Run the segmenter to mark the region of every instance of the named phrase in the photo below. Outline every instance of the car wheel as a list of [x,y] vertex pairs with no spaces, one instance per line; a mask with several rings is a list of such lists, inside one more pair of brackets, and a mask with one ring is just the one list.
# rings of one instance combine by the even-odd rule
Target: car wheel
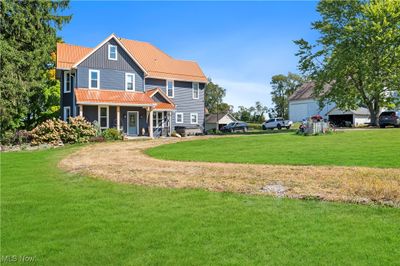
[[287,126],[286,128],[288,131],[291,127],[292,126]]
[[277,126],[278,131],[279,130],[283,129],[282,128],[282,127],[279,123]]

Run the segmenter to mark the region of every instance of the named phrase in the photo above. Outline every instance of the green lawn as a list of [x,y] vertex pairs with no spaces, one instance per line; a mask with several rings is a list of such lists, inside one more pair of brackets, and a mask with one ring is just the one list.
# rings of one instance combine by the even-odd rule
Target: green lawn
[[384,130],[373,130],[337,132],[333,134],[321,136],[302,136],[291,133],[254,136],[247,136],[231,138],[220,138],[177,143],[165,145],[153,148],[146,152],[150,155],[162,159],[190,161],[227,162],[244,163],[275,164],[312,165],[368,166],[373,167],[400,167],[400,129],[386,129]]
[[400,210],[393,208],[286,199],[225,193],[215,193],[197,190],[162,189],[120,184],[64,173],[56,167],[57,161],[76,148],[66,148],[35,152],[1,153],[1,259],[8,255],[35,256],[37,265],[119,265],[168,264],[172,265],[235,264],[240,265],[267,264],[284,265],[315,264],[392,265],[400,262]]

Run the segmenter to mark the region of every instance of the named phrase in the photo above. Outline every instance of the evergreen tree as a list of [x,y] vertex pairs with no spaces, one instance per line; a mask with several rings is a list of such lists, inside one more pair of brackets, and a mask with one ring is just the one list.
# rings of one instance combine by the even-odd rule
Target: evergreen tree
[[69,1],[29,1],[1,0],[0,19],[1,28],[0,45],[1,60],[0,65],[0,95],[1,137],[3,138],[5,132],[23,128],[29,129],[35,126],[37,122],[41,120],[42,116],[57,108],[54,104],[59,88],[55,79],[50,77],[55,65],[54,55],[57,40],[56,33],[66,23],[70,21],[71,17],[58,14],[69,6]]

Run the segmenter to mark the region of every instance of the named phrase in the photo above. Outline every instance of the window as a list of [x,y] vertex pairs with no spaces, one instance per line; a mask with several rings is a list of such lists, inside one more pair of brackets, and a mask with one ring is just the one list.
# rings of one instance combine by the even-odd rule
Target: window
[[70,76],[71,76],[69,71],[65,71],[67,72],[64,72],[64,93],[70,93],[71,91],[71,81]]
[[176,123],[183,123],[184,122],[184,118],[183,113],[176,113]]
[[192,83],[192,91],[193,91],[192,93],[193,99],[199,99],[199,83]]
[[70,116],[71,116],[71,110],[70,106],[66,106],[62,109],[64,110],[63,115],[63,119],[64,121],[68,121]]
[[153,128],[164,127],[164,113],[162,112],[153,112]]
[[198,113],[191,113],[190,116],[190,123],[193,124],[198,124]]
[[89,70],[89,88],[92,89],[99,89],[100,85],[100,71],[98,70]]
[[135,74],[130,73],[126,73],[125,76],[125,90],[130,91],[135,91]]
[[117,46],[115,45],[108,45],[108,59],[111,60],[117,60]]
[[166,89],[167,93],[167,96],[171,98],[175,97],[174,96],[174,81],[168,80],[167,81]]
[[109,127],[109,118],[108,120],[109,114],[109,110],[108,106],[99,106],[98,113],[99,122],[101,130]]

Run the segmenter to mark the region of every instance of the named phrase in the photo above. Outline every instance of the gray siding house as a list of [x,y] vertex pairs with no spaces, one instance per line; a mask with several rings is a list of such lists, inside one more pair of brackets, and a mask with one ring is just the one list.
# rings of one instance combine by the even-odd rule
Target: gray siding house
[[204,132],[204,91],[207,79],[201,69],[196,62],[174,59],[149,43],[136,41],[120,38],[112,34],[95,48],[90,48],[62,43],[57,43],[57,75],[61,83],[61,118],[66,121],[69,117],[82,116],[91,122],[97,122],[102,129],[111,128],[116,128],[129,136],[148,136],[152,137],[167,136],[177,127],[182,126],[193,132]]

